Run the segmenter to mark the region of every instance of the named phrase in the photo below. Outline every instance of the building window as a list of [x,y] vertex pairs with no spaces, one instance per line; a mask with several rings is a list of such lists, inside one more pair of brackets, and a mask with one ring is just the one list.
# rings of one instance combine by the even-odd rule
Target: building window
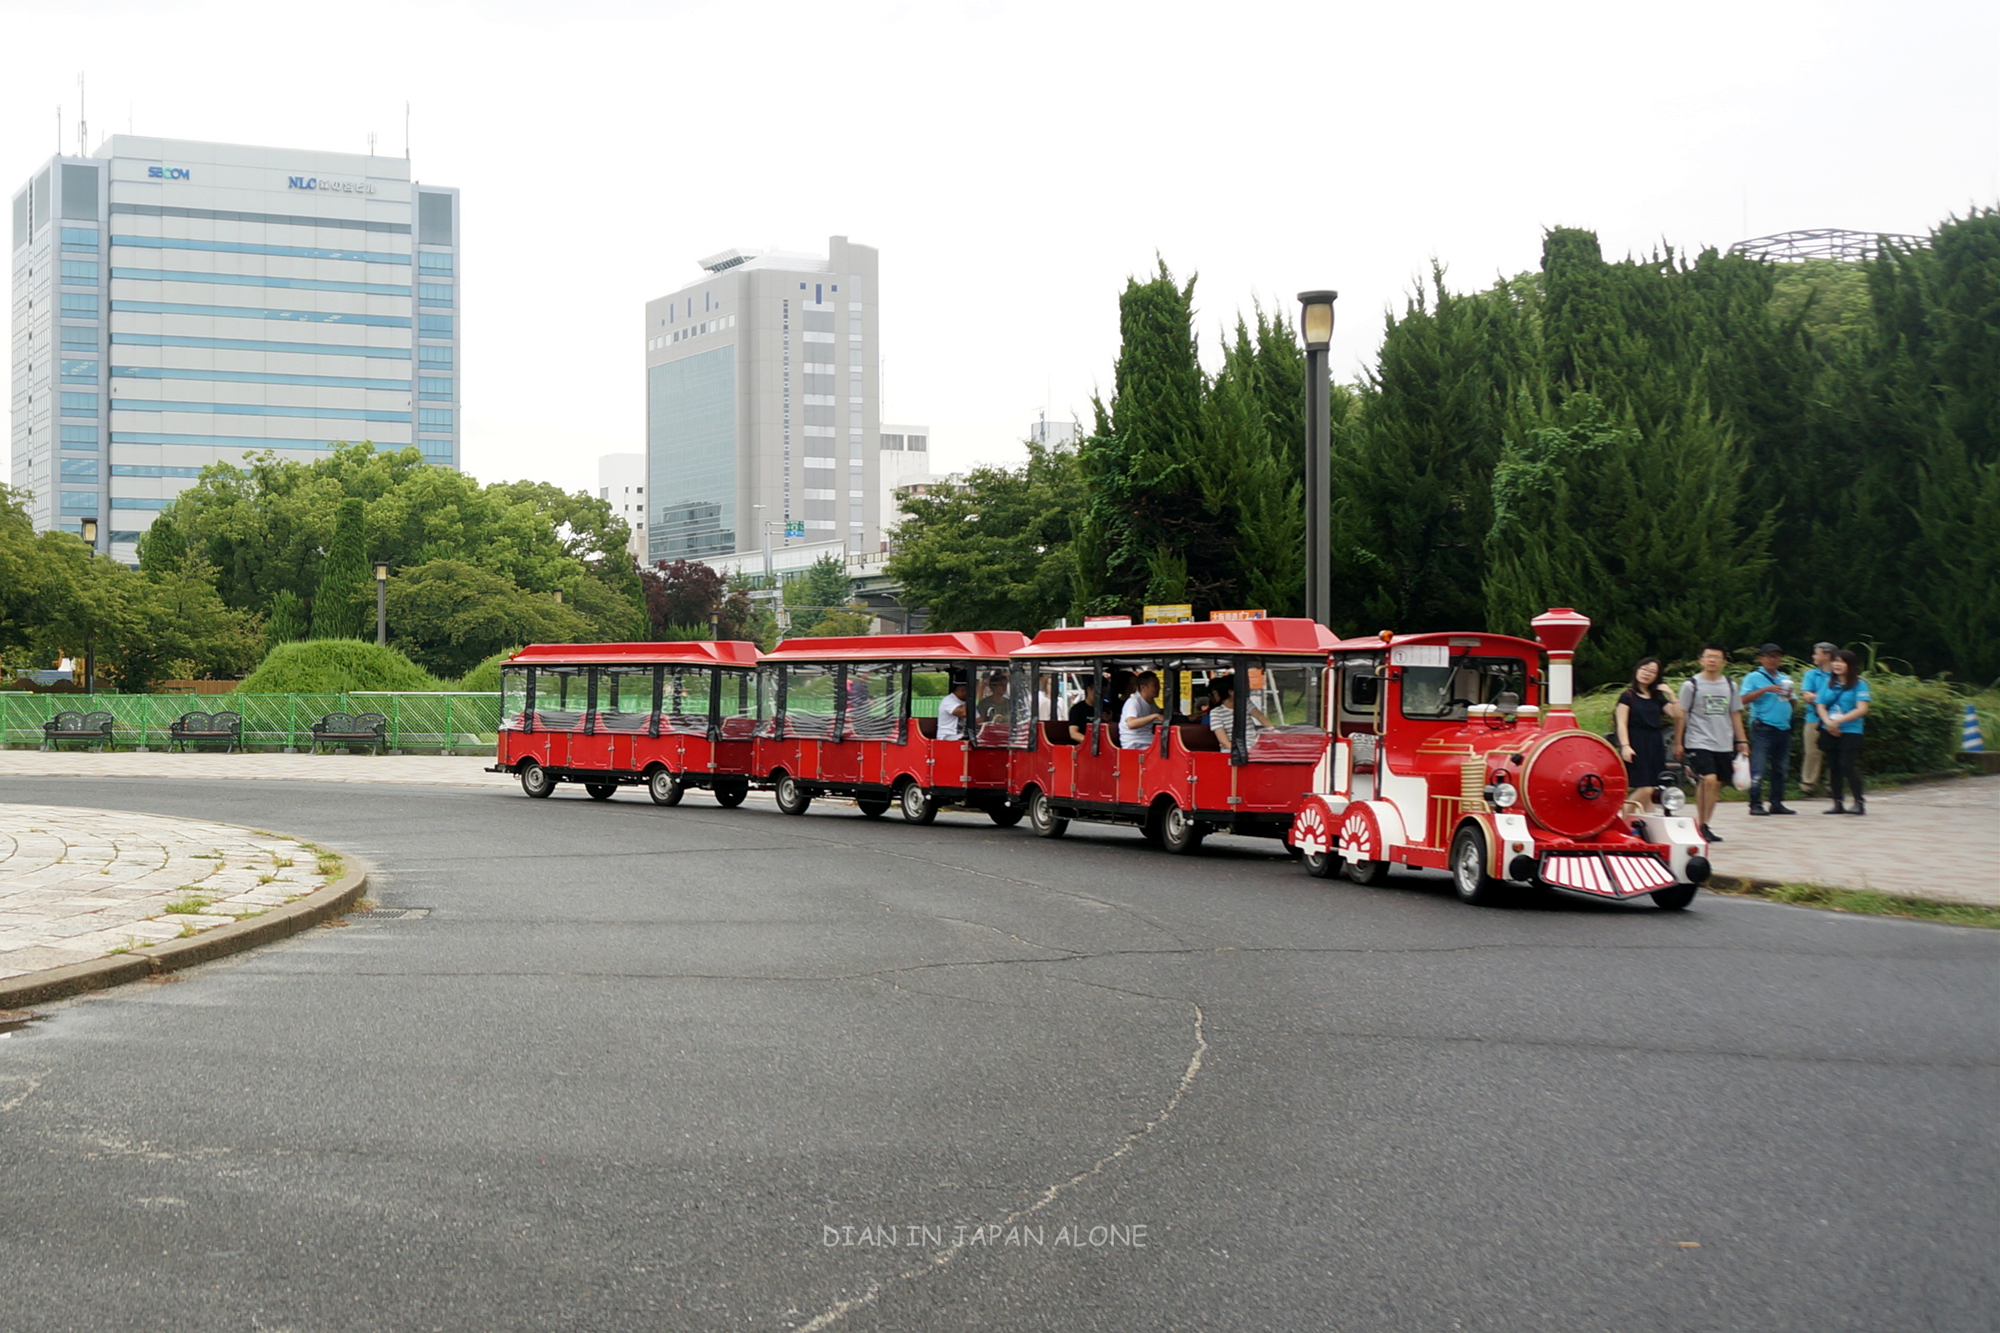
[[203,470],[197,467],[186,467],[114,464],[111,469],[111,474],[115,477],[155,477],[198,478]]
[[440,283],[419,283],[419,303],[426,305],[452,306],[454,289],[452,285]]
[[421,314],[419,318],[421,332],[428,335],[432,334],[447,337],[452,336],[454,319],[451,315]]
[[95,319],[99,317],[98,297],[85,293],[64,293],[61,297],[61,309],[65,317]]
[[67,481],[71,479],[85,480],[95,483],[99,478],[99,462],[96,458],[86,459],[75,459],[65,458],[60,460],[59,467],[60,475]]
[[419,398],[450,400],[453,396],[453,380],[446,378],[419,377]]
[[435,346],[425,345],[419,347],[419,359],[420,363],[436,366],[449,367],[453,365],[453,349],[448,346]]
[[62,227],[61,232],[61,248],[66,251],[80,251],[94,254],[99,251],[99,232],[94,228]]
[[121,509],[130,510],[148,510],[155,511],[164,510],[173,501],[163,498],[142,498],[119,496],[113,496],[111,500],[111,508],[115,510]]
[[62,360],[60,371],[61,377],[64,382],[94,384],[98,383],[99,362],[95,360]]
[[907,448],[912,451],[927,452],[927,436],[911,435],[907,437]]
[[453,270],[453,255],[445,253],[420,252],[418,256],[419,271],[424,273],[451,274]]
[[420,426],[450,429],[453,424],[453,409],[427,408],[420,408],[417,413]]
[[94,418],[98,417],[99,407],[99,395],[95,393],[63,392],[60,396],[61,415]]
[[61,446],[67,450],[95,452],[98,448],[99,440],[97,428],[92,426],[64,425],[60,428]]
[[61,325],[61,346],[66,350],[97,350],[98,346],[99,331],[95,327],[68,325]]
[[60,507],[65,512],[75,512],[96,513],[98,509],[98,492],[94,490],[84,491],[75,491],[65,490],[60,493]]
[[157,249],[278,256],[410,266],[410,255],[390,252],[321,247],[294,246],[200,239],[132,236],[114,234],[111,239],[112,246],[139,249]]
[[108,539],[114,544],[136,544],[143,534],[136,530],[110,530]]

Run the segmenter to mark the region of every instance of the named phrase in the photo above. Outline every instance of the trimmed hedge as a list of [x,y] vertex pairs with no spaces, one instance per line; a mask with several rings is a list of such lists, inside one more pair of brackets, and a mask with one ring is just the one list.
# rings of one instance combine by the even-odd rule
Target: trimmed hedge
[[324,639],[275,645],[236,692],[243,694],[336,694],[357,691],[436,691],[445,687],[401,652],[356,639]]
[[469,670],[458,680],[457,689],[464,691],[497,692],[501,689],[500,667],[503,662],[520,650],[516,648],[501,651],[485,659]]

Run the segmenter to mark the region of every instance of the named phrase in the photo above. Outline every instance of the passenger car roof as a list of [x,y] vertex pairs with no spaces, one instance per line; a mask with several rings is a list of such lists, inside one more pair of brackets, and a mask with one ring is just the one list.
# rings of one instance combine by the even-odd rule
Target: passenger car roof
[[1325,656],[1338,642],[1330,630],[1305,618],[1270,618],[1152,625],[1080,627],[1044,630],[1015,655],[1038,658],[1106,656],[1147,657],[1191,654],[1244,655],[1288,654]]

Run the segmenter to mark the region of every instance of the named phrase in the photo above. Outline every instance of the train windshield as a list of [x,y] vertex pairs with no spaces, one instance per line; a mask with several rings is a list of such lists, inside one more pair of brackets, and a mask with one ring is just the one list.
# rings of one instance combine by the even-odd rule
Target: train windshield
[[1410,720],[1465,720],[1468,707],[1478,704],[1518,705],[1526,696],[1526,663],[1516,657],[1454,657],[1443,665],[1407,665],[1402,668],[1401,715]]

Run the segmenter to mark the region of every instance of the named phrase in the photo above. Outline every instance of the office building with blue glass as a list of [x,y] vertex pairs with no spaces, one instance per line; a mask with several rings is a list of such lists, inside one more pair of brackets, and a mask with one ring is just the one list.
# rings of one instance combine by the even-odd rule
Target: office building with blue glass
[[840,540],[851,554],[877,550],[881,540],[876,249],[831,237],[826,256],[730,250],[701,261],[704,277],[645,306],[648,562],[761,551],[768,530],[772,547]]
[[38,169],[12,199],[12,482],[28,492],[36,528],[80,531],[85,518],[96,520],[100,548],[128,562],[151,519],[205,467],[269,449],[281,458],[312,462],[340,442],[369,440],[385,450],[414,445],[437,466],[460,465],[459,191],[415,183],[404,158],[214,144],[119,135],[88,157],[55,157]]

